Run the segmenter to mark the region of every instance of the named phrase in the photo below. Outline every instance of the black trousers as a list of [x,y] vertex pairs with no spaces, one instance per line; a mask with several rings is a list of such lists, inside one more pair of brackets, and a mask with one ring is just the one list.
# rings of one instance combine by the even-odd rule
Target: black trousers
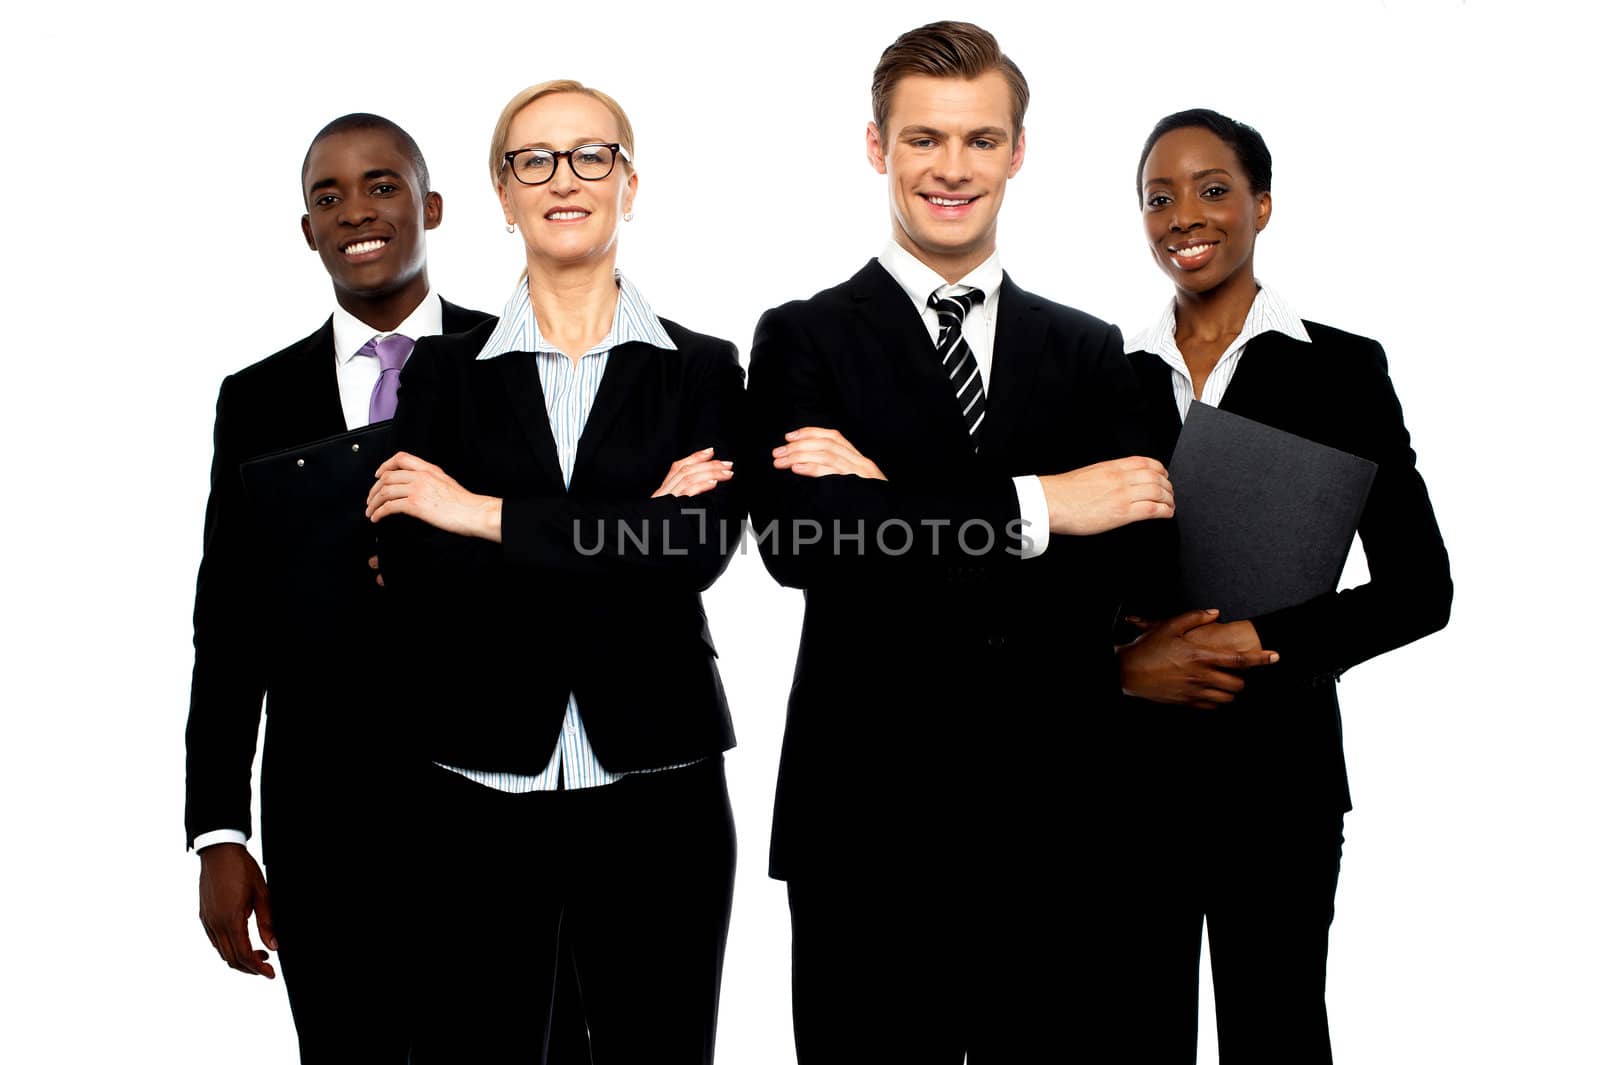
[[363,850],[361,857],[324,848],[317,852],[296,851],[269,864],[267,875],[279,948],[278,960],[296,1027],[302,1065],[405,1065],[409,1038],[403,974],[407,922],[402,899],[394,894],[404,873],[374,864],[372,852]]
[[1202,790],[1161,805],[1145,804],[1123,820],[1121,876],[1110,965],[1118,974],[1114,1028],[1101,1033],[1120,1051],[1112,1060],[1149,1065],[1191,1065],[1195,1061],[1202,921],[1210,943],[1220,1059],[1223,1065],[1324,1065],[1333,1061],[1324,996],[1328,941],[1341,858],[1343,812],[1323,808],[1278,806],[1268,796],[1207,798]]
[[792,988],[796,1051],[799,1065],[963,1065],[1030,1065],[1098,1060],[1080,1041],[1095,1006],[1096,974],[1085,973],[1079,959],[1100,926],[1091,917],[1098,881],[1071,868],[1072,831],[1064,825],[1060,834],[1021,863],[1013,855],[974,853],[960,863],[871,865],[790,877],[788,884],[792,930]]
[[686,768],[631,776],[601,788],[513,795],[495,791],[441,768],[427,775],[421,864],[426,866],[417,914],[425,929],[424,963],[416,975],[417,1032],[411,1059],[414,1065],[473,1062],[545,1062],[560,942],[569,946],[594,1064],[712,1062],[721,972],[733,886],[736,841],[720,755]]
[[[295,1022],[301,1065],[407,1065],[413,1015],[408,998],[415,983],[412,970],[419,952],[403,946],[422,918],[407,905],[411,892],[399,884],[416,875],[406,848],[376,843],[369,834],[355,851],[325,847],[292,851],[289,857],[277,857],[267,871],[279,945],[278,962]],[[590,1065],[587,1031],[569,944],[563,939],[557,969],[547,1065]]]

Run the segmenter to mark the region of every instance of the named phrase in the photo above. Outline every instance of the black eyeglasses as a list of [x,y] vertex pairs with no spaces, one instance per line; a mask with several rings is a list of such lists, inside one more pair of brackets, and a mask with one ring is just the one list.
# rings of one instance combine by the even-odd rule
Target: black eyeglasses
[[562,158],[567,158],[574,174],[582,180],[591,181],[603,180],[612,173],[618,156],[631,165],[631,155],[618,143],[592,143],[561,151],[533,148],[524,148],[506,152],[503,156],[503,168],[508,167],[516,180],[525,185],[536,186],[551,181]]

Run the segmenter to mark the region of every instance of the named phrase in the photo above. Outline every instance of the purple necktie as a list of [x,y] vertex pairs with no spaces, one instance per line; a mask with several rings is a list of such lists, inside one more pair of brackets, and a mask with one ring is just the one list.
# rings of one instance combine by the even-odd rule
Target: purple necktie
[[363,356],[377,356],[381,369],[379,377],[372,391],[369,403],[369,423],[390,419],[394,416],[399,385],[400,370],[414,347],[415,341],[403,335],[396,333],[380,338],[374,337],[356,353]]

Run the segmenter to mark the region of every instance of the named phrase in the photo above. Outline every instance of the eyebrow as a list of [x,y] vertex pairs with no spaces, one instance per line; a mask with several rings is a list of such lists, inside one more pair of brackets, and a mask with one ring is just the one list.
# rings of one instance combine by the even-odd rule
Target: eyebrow
[[[1208,176],[1219,174],[1231,178],[1231,173],[1223,168],[1211,168],[1194,172],[1189,175],[1190,179],[1196,181]],[[1145,182],[1145,187],[1160,184],[1174,184],[1175,180],[1168,177],[1152,177]]]
[[[517,148],[507,149],[512,151],[530,148],[548,150],[557,150],[551,142],[540,141],[525,143]],[[607,144],[612,143],[600,135],[577,140],[571,147],[575,148],[590,144]]]
[[[404,176],[390,168],[376,168],[365,171],[362,177],[362,181],[369,181],[384,177],[392,178],[400,182],[404,182]],[[309,191],[313,193],[325,188],[335,187],[339,184],[336,178],[329,177],[320,180],[312,184]]]
[[[984,137],[992,140],[1003,141],[1009,139],[1009,131],[999,127],[981,127],[981,128],[965,131],[963,137]],[[900,131],[900,137],[921,137],[928,136],[941,138],[949,135],[946,131],[924,126],[913,126],[902,127]]]

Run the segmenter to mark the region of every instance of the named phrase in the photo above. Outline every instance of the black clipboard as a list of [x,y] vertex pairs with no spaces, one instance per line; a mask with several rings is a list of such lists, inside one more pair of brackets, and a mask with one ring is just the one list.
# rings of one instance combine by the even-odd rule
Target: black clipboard
[[337,593],[340,587],[375,582],[366,560],[375,553],[375,527],[364,514],[365,502],[378,466],[393,454],[393,421],[388,420],[251,459],[241,464],[240,470],[264,564],[272,566],[282,584],[281,590],[290,600],[315,601]]
[[1168,469],[1174,492],[1185,608],[1217,608],[1223,621],[1250,618],[1312,599],[1335,589],[1351,547],[1377,468],[1376,463],[1196,401],[1192,404]]

